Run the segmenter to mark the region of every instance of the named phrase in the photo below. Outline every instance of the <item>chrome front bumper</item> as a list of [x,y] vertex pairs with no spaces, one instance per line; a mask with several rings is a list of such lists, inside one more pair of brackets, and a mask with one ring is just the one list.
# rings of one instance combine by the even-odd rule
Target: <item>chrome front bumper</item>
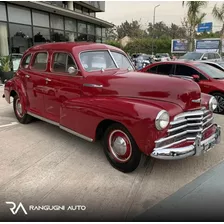
[[198,156],[208,151],[213,148],[216,144],[220,143],[221,137],[221,127],[218,125],[216,125],[216,131],[213,135],[206,139],[202,141],[202,134],[198,134],[196,137],[194,144],[185,147],[177,148],[166,148],[155,150],[151,153],[151,157],[153,157],[159,159],[168,160],[172,160],[183,159],[190,156]]

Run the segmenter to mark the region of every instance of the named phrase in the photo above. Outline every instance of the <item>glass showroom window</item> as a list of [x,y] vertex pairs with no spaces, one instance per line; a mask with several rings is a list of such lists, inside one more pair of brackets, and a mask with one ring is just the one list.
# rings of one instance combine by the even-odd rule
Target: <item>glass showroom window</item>
[[65,40],[69,42],[74,42],[77,38],[77,34],[73,32],[65,31]]
[[71,19],[67,18],[65,20],[65,30],[70,31],[76,32],[76,20]]
[[15,6],[11,5],[8,5],[8,10],[9,22],[19,23],[24,24],[31,25],[31,14],[29,9],[22,7]]
[[78,23],[78,32],[81,33],[86,34],[87,32],[87,25],[85,23],[79,22]]
[[0,22],[0,56],[5,56],[9,55],[8,40],[7,25],[6,23]]
[[65,41],[64,31],[58,30],[51,30],[51,41],[56,42],[61,42]]
[[12,53],[24,53],[26,49],[32,46],[32,31],[31,26],[22,25],[16,24],[9,24],[10,37],[11,43],[11,47]]
[[33,25],[35,26],[48,27],[49,27],[49,14],[47,13],[41,12],[36,10],[32,10],[33,21]]
[[87,41],[87,34],[80,34],[79,32],[77,39],[76,37],[76,41]]
[[51,14],[50,21],[51,19],[51,28],[56,29],[64,30],[64,26],[63,17],[61,16]]
[[0,2],[0,20],[2,21],[6,21],[7,20],[6,13],[6,8],[4,3]]
[[33,28],[34,38],[34,45],[38,44],[47,43],[45,42],[50,42],[50,30],[46,28],[33,27],[35,28]]

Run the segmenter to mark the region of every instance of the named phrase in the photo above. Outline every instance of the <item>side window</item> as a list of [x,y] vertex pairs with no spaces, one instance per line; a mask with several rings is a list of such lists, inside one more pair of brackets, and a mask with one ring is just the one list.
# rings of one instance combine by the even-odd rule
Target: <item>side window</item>
[[176,65],[176,70],[175,75],[186,76],[199,75],[199,73],[194,69],[188,66],[182,65]]
[[170,75],[172,73],[172,69],[173,65],[171,64],[161,64],[163,65],[159,65],[157,70],[157,74]]
[[215,53],[215,57],[216,59],[220,59],[220,58],[219,54]]
[[208,55],[208,59],[214,59],[215,57],[214,53],[209,53]]
[[152,67],[146,71],[149,73],[157,73],[157,70],[158,66],[154,66]]
[[65,72],[67,73],[68,72],[68,68],[71,67],[75,67],[76,69],[76,66],[74,62],[74,61],[71,56],[66,53],[54,53],[53,57],[52,70],[54,72],[60,72],[65,73]]
[[207,59],[208,57],[208,53],[207,53],[205,54],[204,54],[202,58],[206,57]]
[[48,56],[46,52],[39,52],[41,53],[37,53],[35,56],[34,62],[33,63],[32,68],[37,69],[35,70],[45,71],[47,67],[47,62]]
[[27,54],[29,55],[25,56],[21,64],[22,67],[24,68],[28,68],[30,62],[31,56],[31,54]]

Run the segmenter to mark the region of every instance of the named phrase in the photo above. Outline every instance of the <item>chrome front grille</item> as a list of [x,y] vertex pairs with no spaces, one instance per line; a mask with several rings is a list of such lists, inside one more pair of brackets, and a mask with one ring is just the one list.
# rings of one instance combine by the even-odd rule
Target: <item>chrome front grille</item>
[[213,114],[211,111],[207,110],[204,108],[200,109],[202,110],[198,110],[181,113],[174,117],[174,121],[170,122],[170,126],[167,132],[169,132],[168,133],[167,137],[155,141],[155,149],[153,150],[160,149],[170,147],[176,144],[182,143],[189,140],[194,141],[198,133],[203,133],[213,125]]

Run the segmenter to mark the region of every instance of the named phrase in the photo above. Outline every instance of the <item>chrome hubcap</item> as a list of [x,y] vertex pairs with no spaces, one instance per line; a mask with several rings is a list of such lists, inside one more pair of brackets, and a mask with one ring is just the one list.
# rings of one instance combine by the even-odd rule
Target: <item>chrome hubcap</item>
[[17,114],[21,117],[23,116],[23,110],[22,105],[19,98],[18,100],[17,98],[16,105],[16,110]]
[[216,112],[220,113],[224,111],[224,98],[220,96],[215,96],[216,99],[218,103],[217,107],[215,111]]
[[114,130],[109,136],[108,142],[109,150],[114,159],[118,162],[122,162],[120,163],[126,162],[129,160],[132,154],[132,150],[131,143],[127,135],[123,132],[119,130]]
[[115,153],[119,155],[124,155],[126,153],[127,149],[127,145],[125,141],[122,137],[117,137],[113,143],[112,142],[112,147]]

